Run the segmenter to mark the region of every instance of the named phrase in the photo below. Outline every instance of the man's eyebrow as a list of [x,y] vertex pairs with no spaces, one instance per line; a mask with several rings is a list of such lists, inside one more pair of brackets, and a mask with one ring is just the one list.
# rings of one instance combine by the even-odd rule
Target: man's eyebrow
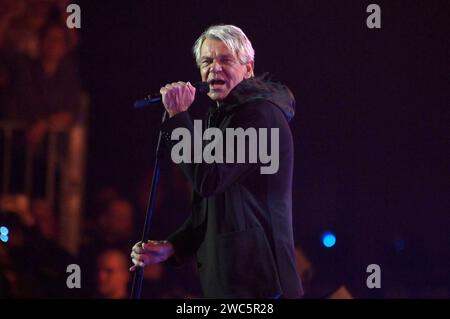
[[[225,54],[221,55],[215,56],[221,59],[224,58],[233,58],[235,57],[231,54]],[[209,56],[203,56],[199,59],[202,61],[212,60],[213,58]]]
[[235,57],[231,54],[224,54],[226,55],[221,55],[218,57],[223,58],[233,58]]

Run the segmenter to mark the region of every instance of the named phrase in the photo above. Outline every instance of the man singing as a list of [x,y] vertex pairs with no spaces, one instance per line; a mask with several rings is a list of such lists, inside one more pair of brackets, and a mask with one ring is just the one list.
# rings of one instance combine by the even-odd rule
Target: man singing
[[[288,123],[294,115],[295,105],[294,97],[287,87],[266,77],[254,77],[254,50],[251,43],[241,29],[232,25],[215,25],[208,28],[195,42],[193,52],[203,81],[209,84],[209,98],[216,102],[214,107],[209,109],[206,122],[208,128],[217,128],[224,132],[227,128],[266,129],[268,133],[266,137],[270,142],[272,129],[277,129],[278,137],[276,148],[279,164],[278,170],[271,174],[261,174],[261,162],[249,162],[250,149],[248,143],[243,150],[238,147],[235,152],[244,151],[247,162],[218,162],[193,161],[179,164],[193,186],[194,193],[191,213],[183,225],[164,241],[139,242],[132,249],[131,257],[134,265],[130,270],[168,260],[179,264],[187,257],[196,255],[203,292],[206,298],[300,298],[304,292],[296,269],[292,223],[293,138]],[[176,128],[187,128],[194,136],[194,124],[187,110],[195,103],[195,87],[189,83],[177,82],[161,87],[162,100],[169,117],[162,125],[162,132],[169,149],[174,146],[171,136]]]

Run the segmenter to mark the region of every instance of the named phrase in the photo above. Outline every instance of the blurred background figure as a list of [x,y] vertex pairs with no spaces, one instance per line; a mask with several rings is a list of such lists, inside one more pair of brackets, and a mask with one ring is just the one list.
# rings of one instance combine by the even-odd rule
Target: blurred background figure
[[9,54],[20,54],[32,58],[37,58],[39,50],[39,31],[49,18],[51,10],[51,3],[47,1],[2,0],[0,2],[2,17],[0,25],[0,39],[4,50],[7,50]]
[[306,296],[310,290],[311,291],[312,287],[312,283],[314,278],[314,269],[313,265],[311,261],[306,255],[302,248],[300,246],[296,246],[295,250],[296,258],[296,264],[297,270],[302,280],[303,287],[305,291]]
[[353,299],[352,295],[351,294],[348,289],[344,286],[340,286],[339,288],[328,297],[328,299]]
[[[60,23],[65,23],[68,15],[66,8],[72,2],[69,0],[0,0],[0,40],[3,45],[2,49],[13,54],[22,54],[31,58],[36,58],[39,54],[39,30],[49,21],[54,21]],[[69,29],[69,50],[78,46],[78,33],[76,29]]]
[[104,211],[101,212],[97,219],[98,233],[94,234],[96,236],[95,245],[105,246],[109,246],[128,251],[134,235],[134,210],[132,204],[126,199],[122,198],[118,198],[111,201]]
[[65,26],[66,8],[65,4],[69,1],[50,1],[46,0],[24,1],[1,0],[0,5],[0,63],[1,77],[0,88],[3,92],[8,91],[8,102],[3,111],[4,116],[8,118],[34,120],[45,117],[52,124],[65,124],[68,120],[61,115],[55,116],[59,113],[74,114],[79,104],[80,84],[77,71],[77,64],[74,58],[74,50],[78,42],[75,30],[69,29]]
[[86,235],[81,246],[79,253],[79,257],[82,263],[82,268],[87,269],[85,279],[88,286],[95,285],[96,279],[94,275],[96,273],[95,264],[98,257],[103,251],[113,249],[121,252],[127,256],[129,255],[129,248],[135,238],[134,231],[134,208],[130,201],[122,197],[112,188],[106,188],[98,194],[100,202],[96,205],[100,212],[94,212],[94,219],[89,228],[85,230]]
[[129,294],[130,273],[128,269],[129,268],[127,255],[121,251],[116,249],[109,249],[102,252],[99,256],[97,262],[97,281],[95,297],[97,298],[110,299],[124,299],[128,298]]
[[[8,180],[2,183],[3,187],[2,192],[11,193],[24,193],[30,196],[49,196],[53,208],[56,191],[48,179],[53,178],[59,182],[63,173],[61,167],[68,156],[69,135],[72,125],[83,123],[86,115],[82,106],[81,84],[75,50],[78,42],[76,32],[67,28],[65,22],[67,1],[52,0],[19,1],[0,0],[0,107],[1,133],[6,139],[1,144],[12,146],[7,150],[2,147],[2,152],[10,154],[12,165]],[[50,170],[50,161],[57,164]],[[53,135],[53,140],[48,136],[50,131]],[[3,162],[9,160],[2,158]]]
[[50,204],[45,198],[34,199],[31,203],[31,214],[36,224],[36,226],[39,232],[45,239],[50,240],[56,242],[58,237],[58,228],[56,216]]
[[73,57],[68,54],[68,36],[66,27],[55,22],[51,22],[43,26],[40,32],[40,50],[37,59],[32,59],[26,56],[21,55],[11,58],[8,82],[4,83],[4,91],[8,91],[4,95],[4,117],[9,120],[24,121],[29,125],[24,140],[35,147],[41,143],[48,129],[53,128],[60,128],[68,125],[80,117],[79,113],[81,86],[76,67]]
[[85,246],[93,240],[94,235],[98,230],[98,222],[97,220],[100,212],[106,211],[111,201],[115,199],[121,198],[117,189],[114,186],[109,185],[105,186],[102,186],[98,191],[94,192],[93,201],[90,208],[88,213],[83,220],[83,236],[81,242],[82,246]]

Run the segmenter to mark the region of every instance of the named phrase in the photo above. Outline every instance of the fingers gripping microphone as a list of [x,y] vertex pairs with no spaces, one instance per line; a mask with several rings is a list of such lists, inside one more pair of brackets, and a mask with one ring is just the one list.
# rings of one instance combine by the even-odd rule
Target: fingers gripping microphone
[[[151,94],[141,100],[137,100],[134,104],[134,108],[143,108],[156,104],[160,103],[162,99],[162,97],[160,93],[156,93],[158,94]],[[209,86],[207,82],[198,82],[192,85],[196,88],[196,95],[202,94],[207,94],[209,91]]]

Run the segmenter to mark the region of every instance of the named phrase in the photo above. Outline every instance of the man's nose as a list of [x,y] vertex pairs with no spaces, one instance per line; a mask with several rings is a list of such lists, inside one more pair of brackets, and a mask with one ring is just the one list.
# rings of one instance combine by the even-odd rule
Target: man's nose
[[214,60],[211,66],[211,71],[215,73],[222,71],[222,68],[221,63],[215,60]]

